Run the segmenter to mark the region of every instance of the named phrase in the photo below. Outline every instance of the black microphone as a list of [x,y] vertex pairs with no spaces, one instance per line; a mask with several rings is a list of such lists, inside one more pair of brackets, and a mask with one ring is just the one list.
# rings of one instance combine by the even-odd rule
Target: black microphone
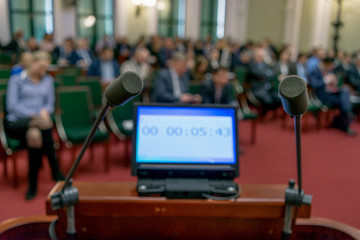
[[296,148],[297,165],[298,185],[298,192],[295,188],[295,180],[289,180],[289,186],[286,190],[285,195],[285,201],[286,205],[285,207],[284,226],[281,237],[282,240],[286,240],[291,239],[292,229],[291,225],[292,219],[293,206],[300,206],[304,204],[310,205],[312,200],[312,195],[305,195],[302,189],[302,180],[301,147],[301,116],[307,111],[309,104],[306,82],[301,78],[299,76],[291,75],[282,80],[279,85],[279,92],[282,104],[285,111],[287,113],[292,117],[294,117],[295,128]]
[[[67,222],[68,224],[67,233],[72,236],[76,234],[74,215],[74,206],[78,201],[78,191],[75,187],[71,186],[71,179],[87,148],[90,144],[100,123],[104,118],[110,106],[119,106],[124,104],[136,96],[140,94],[143,88],[143,82],[137,74],[133,72],[126,72],[113,81],[106,89],[104,94],[105,102],[84,143],[76,160],[72,166],[65,180],[61,190],[51,195],[51,201],[52,209],[56,210],[67,206]],[[56,239],[55,228],[55,223],[50,225],[50,231],[52,239]]]
[[142,89],[143,89],[143,85],[142,81],[138,75],[133,72],[128,71],[124,73],[118,78],[109,85],[106,89],[104,95],[108,104],[113,107],[116,106],[122,105],[129,101],[136,96],[141,93]]
[[307,111],[309,104],[306,82],[301,78],[299,76],[291,75],[282,80],[279,85],[279,91],[282,104],[285,112],[292,116],[298,116],[303,114]]

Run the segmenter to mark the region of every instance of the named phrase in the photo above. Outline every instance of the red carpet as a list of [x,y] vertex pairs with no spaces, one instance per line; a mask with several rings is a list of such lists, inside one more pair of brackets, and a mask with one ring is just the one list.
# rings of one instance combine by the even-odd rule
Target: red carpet
[[[312,130],[302,135],[303,161],[303,186],[305,193],[313,195],[312,216],[317,217],[324,217],[339,221],[360,228],[360,192],[358,188],[360,181],[360,160],[358,147],[360,143],[360,124],[354,122],[353,127],[359,134],[356,138],[350,137],[339,131],[332,129]],[[288,129],[280,129],[280,120],[273,121],[269,120],[258,124],[257,135],[257,142],[253,146],[249,144],[250,134],[250,122],[242,122],[240,126],[241,136],[240,144],[245,153],[240,156],[240,176],[236,181],[240,183],[267,183],[286,184],[290,178],[297,179],[296,170],[295,145],[294,135],[291,125],[291,120],[288,121]],[[37,197],[30,201],[25,201],[24,197],[27,186],[26,174],[27,170],[26,153],[23,158],[19,159],[20,171],[20,185],[19,189],[13,189],[8,178],[0,177],[0,221],[13,217],[24,215],[45,215],[45,198],[55,183],[51,180],[48,164],[46,162],[41,170]],[[94,163],[90,164],[86,154],[76,173],[75,180],[88,181],[137,181],[130,174],[130,169],[124,167],[122,158],[124,150],[123,143],[112,143],[111,152],[112,163],[110,173],[104,173],[102,161],[103,151],[102,146],[96,146]],[[62,169],[69,169],[70,161],[62,160]],[[70,156],[69,151],[62,156],[64,160]],[[1,175],[3,166],[1,163],[0,168]]]

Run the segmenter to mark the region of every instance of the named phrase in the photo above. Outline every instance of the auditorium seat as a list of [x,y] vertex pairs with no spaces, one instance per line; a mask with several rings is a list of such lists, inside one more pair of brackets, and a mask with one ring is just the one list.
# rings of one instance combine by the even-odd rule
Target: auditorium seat
[[88,86],[90,90],[92,102],[95,108],[97,109],[101,108],[102,104],[102,94],[101,79],[98,77],[81,76],[76,78],[76,84],[79,85],[84,86]]
[[250,142],[251,144],[255,144],[256,140],[256,127],[258,119],[258,113],[250,108],[248,104],[248,101],[246,95],[245,90],[242,85],[239,84],[239,82],[233,82],[233,88],[235,96],[239,104],[240,110],[243,116],[244,121],[245,120],[250,120],[252,124],[251,125],[251,133]]
[[11,68],[5,67],[1,67],[0,70],[0,78],[4,78],[6,79],[10,78],[11,74]]
[[125,104],[121,106],[114,108],[110,111],[108,113],[106,117],[107,123],[112,133],[120,140],[125,142],[125,146],[126,150],[125,152],[126,160],[125,165],[129,167],[130,163],[131,155],[129,150],[129,146],[131,143],[131,139],[133,131],[134,119],[134,103],[140,101],[140,96],[138,96],[133,99]]
[[[72,87],[58,87],[56,91],[56,103],[55,120],[57,131],[62,142],[61,149],[64,146],[72,149],[72,162],[75,162],[76,158],[76,145],[81,145],[85,140],[92,126],[93,121],[92,112],[93,107],[90,95],[89,87],[83,86],[74,86]],[[102,142],[104,147],[104,168],[107,173],[110,167],[108,133],[104,124],[101,124],[95,133],[93,141],[96,142]],[[93,154],[90,154],[90,162],[93,158]],[[90,144],[90,150],[92,150],[92,146]]]
[[10,159],[12,160],[13,180],[12,180],[14,188],[18,187],[18,165],[17,160],[18,162],[17,153],[20,151],[25,149],[25,146],[22,146],[19,140],[11,138],[6,134],[4,127],[4,121],[6,117],[7,112],[6,107],[6,91],[2,90],[0,92],[0,137],[2,148],[2,155],[3,155],[2,159],[4,164],[3,169],[4,176],[7,177],[8,173],[7,174],[8,166],[8,160]]

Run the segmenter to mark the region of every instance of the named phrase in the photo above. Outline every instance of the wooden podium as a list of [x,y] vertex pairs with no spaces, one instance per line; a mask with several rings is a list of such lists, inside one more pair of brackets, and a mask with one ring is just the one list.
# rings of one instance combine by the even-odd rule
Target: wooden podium
[[[249,239],[253,240],[260,239],[280,239],[281,232],[283,227],[284,209],[284,198],[286,185],[259,185],[245,184],[241,185],[242,193],[238,199],[231,201],[222,201],[191,199],[167,199],[163,197],[139,197],[135,190],[136,184],[132,182],[74,182],[74,186],[79,189],[79,202],[75,207],[75,219],[78,239],[215,239]],[[66,232],[66,219],[65,210],[52,211],[49,195],[46,201],[46,209],[47,215],[58,215],[57,233],[60,237]],[[302,206],[297,212],[297,218],[310,218],[310,206]],[[58,183],[49,194],[59,191],[63,183]]]
[[[76,239],[168,239],[220,239],[265,240],[280,239],[280,234],[283,227],[284,207],[284,197],[285,185],[254,185],[246,184],[242,185],[242,196],[234,201],[190,200],[171,200],[161,197],[139,197],[135,191],[135,183],[83,182],[75,182],[74,185],[78,188],[80,197],[79,202],[75,207],[75,213],[77,234]],[[0,240],[18,239],[37,240],[51,240],[48,231],[51,222],[57,218],[56,231],[59,239],[75,239],[66,237],[66,221],[65,210],[53,211],[50,205],[50,197],[46,201],[47,216],[29,216],[12,218],[0,223]],[[310,206],[304,206],[298,209],[296,222],[291,240],[360,240],[360,231],[354,227],[328,219],[316,218],[310,218]],[[62,183],[58,183],[52,190],[50,194],[61,189]]]

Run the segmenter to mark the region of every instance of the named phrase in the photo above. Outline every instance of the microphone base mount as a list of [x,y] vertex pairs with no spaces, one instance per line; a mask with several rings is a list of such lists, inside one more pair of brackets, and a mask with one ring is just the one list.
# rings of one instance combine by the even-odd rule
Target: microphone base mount
[[284,226],[281,239],[286,240],[291,238],[292,230],[292,218],[293,208],[294,206],[299,207],[302,205],[311,205],[312,201],[312,195],[308,195],[303,192],[305,191],[300,191],[300,192],[296,189],[295,188],[295,180],[291,179],[290,178],[288,187],[285,191],[285,211]]

